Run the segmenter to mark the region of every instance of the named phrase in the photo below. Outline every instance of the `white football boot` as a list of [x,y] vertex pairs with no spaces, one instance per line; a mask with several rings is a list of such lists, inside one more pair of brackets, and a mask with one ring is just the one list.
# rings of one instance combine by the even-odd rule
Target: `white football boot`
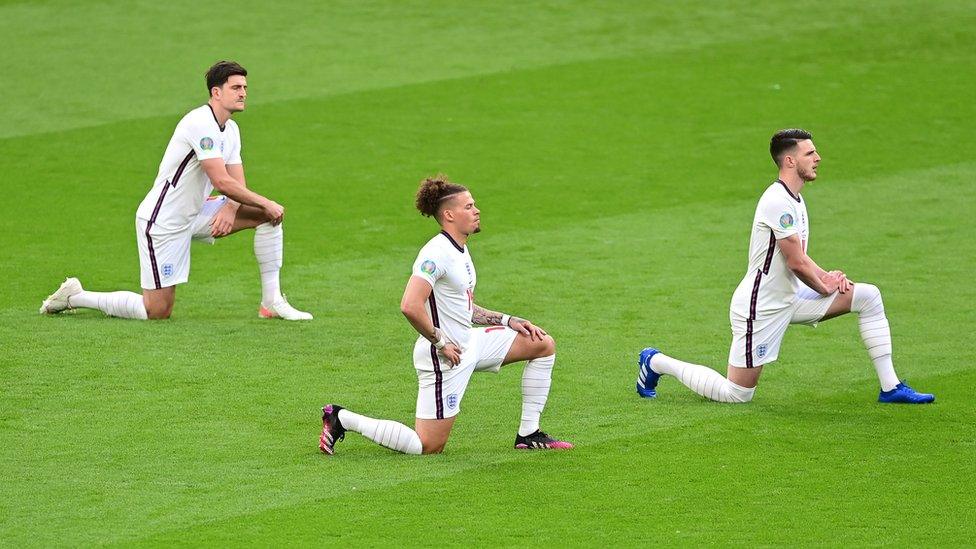
[[296,321],[301,320],[312,320],[313,316],[309,313],[297,310],[288,303],[283,294],[279,299],[274,302],[271,307],[266,307],[262,304],[259,310],[259,317],[264,318],[280,318],[286,320]]
[[82,292],[83,290],[81,283],[77,278],[69,277],[60,286],[57,291],[52,294],[45,299],[39,311],[40,314],[55,314],[71,308],[69,302],[69,298]]

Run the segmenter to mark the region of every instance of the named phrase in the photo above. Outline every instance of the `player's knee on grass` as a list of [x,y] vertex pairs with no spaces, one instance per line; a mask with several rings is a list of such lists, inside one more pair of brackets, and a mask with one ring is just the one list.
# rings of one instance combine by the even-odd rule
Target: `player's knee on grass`
[[175,296],[169,295],[148,293],[144,295],[143,301],[146,311],[148,320],[158,320],[170,318],[175,301]]
[[156,307],[147,307],[147,318],[150,320],[159,320],[166,319],[170,318],[172,310],[172,306]]
[[426,455],[429,454],[437,454],[442,453],[446,445],[447,440],[436,437],[432,437],[428,436],[427,438],[421,437],[422,449],[422,453]]

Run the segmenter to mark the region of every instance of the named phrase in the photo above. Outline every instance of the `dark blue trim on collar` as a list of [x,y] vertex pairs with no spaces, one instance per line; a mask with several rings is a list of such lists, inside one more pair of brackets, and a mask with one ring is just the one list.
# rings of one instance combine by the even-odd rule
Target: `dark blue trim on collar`
[[801,200],[800,196],[796,195],[793,194],[793,193],[786,184],[782,180],[778,179],[777,178],[776,182],[781,184],[786,191],[793,199],[799,203],[801,202]]
[[451,236],[450,234],[443,230],[439,233],[444,235],[457,250],[462,253],[464,252],[464,247],[460,246]]
[[218,126],[220,131],[224,133],[225,127],[225,126],[220,125],[220,124],[212,107],[208,102],[207,105],[209,109],[210,109],[213,117]]

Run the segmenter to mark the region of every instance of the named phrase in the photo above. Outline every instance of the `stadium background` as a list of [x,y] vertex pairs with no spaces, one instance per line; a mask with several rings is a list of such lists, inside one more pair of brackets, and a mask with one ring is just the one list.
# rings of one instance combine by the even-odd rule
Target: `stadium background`
[[[0,188],[5,208],[0,235],[0,542],[7,546],[219,544],[461,545],[568,544],[969,544],[974,534],[974,426],[973,267],[975,10],[969,1],[765,2],[412,2],[336,3],[64,2],[0,2]],[[393,454],[351,434],[330,459],[317,452],[318,407],[329,401],[410,423],[416,390],[408,352],[415,336],[396,308],[414,253],[436,228],[412,209],[418,180],[439,170],[470,186],[482,210],[484,231],[470,242],[480,275],[478,303],[533,319],[557,337],[559,359],[543,427],[578,444],[573,452],[528,454],[511,450],[519,406],[520,366],[474,378],[446,455],[417,459]],[[728,346],[727,301],[744,268],[748,228],[756,198],[775,173],[765,151],[770,133],[787,125],[810,129],[824,158],[818,181],[804,192],[812,218],[811,254],[822,264],[879,285],[886,297],[899,373],[939,400],[927,407],[878,406],[876,379],[851,317],[788,333],[781,360],[766,372],[753,404],[738,407],[709,404],[667,379],[656,401],[640,401],[633,392],[636,351],[651,343],[677,356],[723,368]],[[91,312],[47,318],[35,314],[40,302],[66,275],[78,275],[89,290],[137,289],[138,275],[132,217],[179,116],[206,100],[203,71],[221,57],[238,60],[249,69],[249,110],[239,115],[248,185],[287,207],[284,287],[293,303],[316,314],[315,322],[297,325],[256,319],[260,290],[248,235],[194,250],[191,283],[180,287],[173,320],[155,323],[124,322]]]

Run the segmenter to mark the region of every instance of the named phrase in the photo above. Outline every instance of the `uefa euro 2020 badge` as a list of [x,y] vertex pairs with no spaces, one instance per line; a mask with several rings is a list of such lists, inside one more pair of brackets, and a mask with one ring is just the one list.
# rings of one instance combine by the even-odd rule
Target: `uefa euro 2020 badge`
[[431,276],[436,270],[436,266],[434,262],[430,260],[425,260],[421,265],[421,271]]
[[200,141],[200,148],[205,151],[213,150],[214,145],[214,140],[209,137],[203,137]]
[[794,222],[794,217],[789,213],[783,213],[779,220],[780,225],[783,229],[787,229],[793,226]]

